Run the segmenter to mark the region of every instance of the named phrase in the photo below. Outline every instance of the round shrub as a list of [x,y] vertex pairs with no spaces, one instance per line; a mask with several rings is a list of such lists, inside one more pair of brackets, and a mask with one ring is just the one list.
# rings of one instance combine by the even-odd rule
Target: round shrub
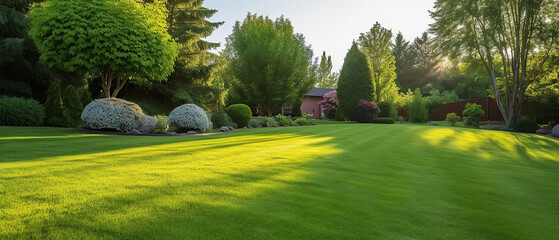
[[559,138],[559,124],[557,125],[556,126],[552,128],[552,136]]
[[386,124],[394,124],[395,122],[393,118],[389,117],[377,117],[373,122],[373,123]]
[[312,123],[308,118],[300,117],[302,118],[297,118],[294,122],[299,125],[303,126],[308,125],[312,125]]
[[292,119],[290,117],[279,114],[278,115],[273,118],[275,118],[275,122],[280,126],[290,126],[294,125]]
[[42,125],[45,115],[44,108],[37,101],[33,99],[29,99],[13,97],[0,96],[0,125],[5,126],[37,126]]
[[371,123],[376,119],[380,112],[380,110],[377,104],[362,99],[358,102],[356,107],[355,108],[355,118],[357,122],[364,123]]
[[110,129],[123,132],[127,132],[134,129],[138,129],[143,126],[145,120],[145,116],[141,109],[137,104],[116,98],[104,98],[102,99],[96,99],[85,107],[81,117],[87,127],[91,129]]
[[244,104],[233,104],[235,105],[231,105],[227,110],[227,113],[238,126],[240,128],[246,127],[249,123],[252,118],[252,113],[251,108]]
[[518,132],[527,133],[534,133],[539,129],[539,125],[535,122],[531,120],[527,119],[519,119],[515,124],[513,127],[514,130]]
[[200,132],[206,132],[211,129],[212,125],[203,109],[194,104],[185,104],[176,108],[172,111],[168,117],[167,123],[172,127],[176,127],[181,132],[195,131]]

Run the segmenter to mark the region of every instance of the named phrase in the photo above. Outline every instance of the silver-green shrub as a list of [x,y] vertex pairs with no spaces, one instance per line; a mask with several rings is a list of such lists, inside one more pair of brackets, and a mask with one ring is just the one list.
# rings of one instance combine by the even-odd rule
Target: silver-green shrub
[[194,104],[185,104],[176,108],[172,111],[168,117],[167,123],[171,126],[178,128],[182,131],[188,131],[193,130],[199,132],[206,132],[212,128],[212,125],[203,109]]
[[106,98],[102,99],[97,99],[87,105],[82,113],[81,118],[89,129],[114,129],[122,132],[126,132],[135,129],[139,129],[144,124],[145,116],[140,108],[137,104],[116,98]]

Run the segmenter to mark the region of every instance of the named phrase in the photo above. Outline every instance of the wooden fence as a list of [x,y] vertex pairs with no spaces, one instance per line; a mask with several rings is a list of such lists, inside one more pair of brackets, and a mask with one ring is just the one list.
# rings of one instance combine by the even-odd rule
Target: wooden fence
[[[453,112],[462,117],[462,113],[467,103],[475,103],[482,106],[482,108],[485,112],[485,115],[481,117],[481,121],[504,121],[496,103],[495,99],[488,97],[484,97],[486,98],[481,98],[449,103],[438,106],[430,115],[428,118],[428,121],[444,121],[446,118],[446,114]],[[403,117],[407,119],[408,114],[404,109],[400,108],[398,111],[398,115]]]

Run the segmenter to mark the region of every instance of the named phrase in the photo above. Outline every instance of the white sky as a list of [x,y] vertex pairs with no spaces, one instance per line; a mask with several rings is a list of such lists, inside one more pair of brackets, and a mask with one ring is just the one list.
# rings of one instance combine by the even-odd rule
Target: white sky
[[384,27],[392,30],[394,35],[400,30],[407,41],[412,40],[428,29],[428,24],[432,22],[428,12],[433,6],[435,0],[291,0],[205,0],[203,7],[219,10],[210,21],[225,21],[224,25],[217,29],[207,40],[221,43],[223,48],[227,36],[231,34],[235,21],[243,21],[248,12],[268,16],[273,19],[282,15],[291,20],[296,32],[304,34],[307,44],[311,44],[316,56],[322,55],[322,51],[326,51],[327,55],[331,55],[335,71],[339,70],[343,64],[344,58],[353,40],[358,38],[359,34],[366,32],[378,21]]

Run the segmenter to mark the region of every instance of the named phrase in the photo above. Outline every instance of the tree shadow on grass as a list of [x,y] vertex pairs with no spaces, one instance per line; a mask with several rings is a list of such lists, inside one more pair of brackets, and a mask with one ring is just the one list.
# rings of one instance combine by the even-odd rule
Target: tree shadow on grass
[[[450,131],[421,126],[380,128],[370,125],[348,128],[341,125],[311,129],[287,129],[282,131],[252,132],[251,136],[263,139],[229,144],[224,142],[203,151],[189,150],[153,154],[159,160],[150,165],[147,159],[139,159],[134,155],[94,170],[82,179],[84,186],[92,186],[93,177],[112,177],[115,181],[99,182],[112,190],[108,192],[75,186],[75,193],[91,190],[92,196],[77,194],[76,201],[66,204],[59,200],[63,210],[54,207],[50,215],[29,222],[27,231],[10,237],[26,236],[63,238],[168,239],[184,238],[203,239],[304,239],[337,238],[446,239],[450,238],[477,239],[551,238],[558,233],[555,224],[559,210],[557,204],[559,163],[553,159],[553,151],[559,144],[529,136],[500,134],[492,136],[483,132],[456,130]],[[268,135],[282,132],[288,134],[275,140]],[[120,172],[125,172],[126,179],[117,179]],[[33,201],[53,201],[39,198]],[[123,165],[127,171],[118,170]]]

